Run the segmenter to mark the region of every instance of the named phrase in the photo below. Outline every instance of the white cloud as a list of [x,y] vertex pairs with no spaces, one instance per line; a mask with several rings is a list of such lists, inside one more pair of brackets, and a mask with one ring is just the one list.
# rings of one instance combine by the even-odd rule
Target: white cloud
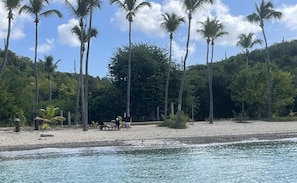
[[68,24],[63,24],[59,25],[57,29],[58,31],[58,39],[61,44],[65,44],[70,46],[71,47],[75,47],[80,46],[80,42],[75,34],[72,33],[71,30],[75,25],[78,25],[78,20],[74,19],[70,19],[67,23]]
[[283,22],[288,29],[296,31],[297,29],[297,19],[294,17],[297,17],[297,4],[295,5],[289,6],[283,5],[282,9],[280,10],[283,14],[283,18],[282,16],[281,22]]
[[[195,14],[193,19],[195,19],[201,22],[205,21],[208,16],[212,19],[216,18],[216,19],[222,23],[224,27],[224,31],[228,32],[228,35],[224,35],[224,36],[217,39],[216,44],[221,45],[236,45],[238,35],[242,33],[247,33],[252,32],[256,33],[260,32],[260,28],[258,25],[249,23],[244,16],[240,15],[235,16],[230,14],[230,11],[228,7],[219,0],[217,0],[215,4],[212,6],[208,6],[202,11],[198,12]],[[193,22],[193,27],[192,31],[193,39],[197,40],[201,40],[202,39],[201,35],[197,34],[196,29],[202,29],[201,24],[197,24],[196,22]]]
[[[181,61],[179,60],[184,59],[185,53],[186,53],[186,49],[185,46],[182,46],[177,43],[178,42],[173,41],[172,44],[172,60]],[[196,44],[194,43],[190,43],[188,50],[189,53],[187,54],[191,55],[195,52],[196,48]]]
[[[52,39],[47,38],[46,41],[46,43],[40,44],[38,45],[37,49],[38,53],[46,53],[50,51],[54,48],[54,41],[55,41],[52,37]],[[30,51],[34,51],[35,49],[35,47],[33,47],[29,48]]]
[[[201,29],[201,25],[197,22],[202,22],[206,20],[206,16],[207,17],[215,18],[224,24],[225,29],[229,34],[224,36],[217,39],[216,45],[220,45],[235,46],[237,41],[237,37],[242,33],[246,33],[253,32],[257,34],[261,31],[258,25],[249,23],[244,15],[232,15],[228,6],[221,2],[223,0],[216,0],[214,5],[207,5],[203,7],[194,13],[192,20],[191,29],[191,40],[189,50],[189,56],[194,54],[197,51],[196,48],[197,41],[201,43],[205,43],[205,39],[197,33],[196,29]],[[186,11],[182,7],[179,0],[165,0],[161,3],[157,3],[153,2],[151,9],[147,8],[143,8],[137,13],[132,26],[133,31],[139,31],[145,34],[149,37],[163,38],[168,35],[165,31],[160,28],[160,24],[163,20],[162,21],[162,16],[165,12],[172,13],[176,13],[177,15],[185,17],[186,21],[179,29],[176,34],[178,34],[178,37],[174,36],[173,50],[172,51],[173,55],[173,59],[179,60],[184,57],[185,51],[185,46],[187,34],[187,23],[188,23]],[[119,9],[117,11],[111,19],[111,23],[119,27],[121,31],[128,31],[128,23],[125,12],[124,12]]]
[[[162,7],[159,3],[151,2],[151,8],[150,8],[146,6],[139,10],[133,20],[132,25],[132,30],[135,31],[139,31],[144,33],[145,34],[150,37],[163,37],[165,36],[165,32],[161,30],[160,25],[162,21]],[[128,31],[129,27],[128,21],[126,18],[126,12],[125,12],[120,9],[117,10],[117,11],[111,19],[110,22],[120,28],[121,31]]]
[[[30,21],[32,21],[32,18],[27,14],[18,14],[18,10],[16,10],[12,13],[14,14],[14,18],[11,25],[11,32],[10,39],[15,40],[19,40],[25,37],[26,36],[23,30],[24,28],[24,23]],[[6,9],[2,1],[0,1],[0,10],[6,10],[4,11],[0,11],[0,17],[4,17],[0,19],[0,25],[3,25],[1,26],[0,27],[0,38],[1,40],[6,39],[7,33],[8,24],[7,13]]]

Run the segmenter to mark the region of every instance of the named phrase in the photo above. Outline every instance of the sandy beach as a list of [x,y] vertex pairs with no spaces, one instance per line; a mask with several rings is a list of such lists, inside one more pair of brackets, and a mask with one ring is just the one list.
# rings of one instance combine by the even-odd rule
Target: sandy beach
[[91,128],[87,131],[84,131],[80,128],[61,127],[45,131],[40,130],[26,129],[27,130],[21,128],[21,132],[14,132],[14,128],[0,128],[0,151],[26,150],[44,148],[62,148],[85,147],[116,146],[125,146],[154,147],[159,146],[161,147],[188,144],[196,144],[215,143],[241,141],[256,140],[267,140],[289,138],[293,138],[297,137],[297,122],[276,122],[254,121],[239,123],[232,121],[218,121],[211,125],[206,122],[195,122],[191,124],[190,123],[186,129],[173,129],[165,127],[159,127],[155,124],[145,125],[134,125],[129,129],[122,128],[121,130],[99,130],[99,128]]

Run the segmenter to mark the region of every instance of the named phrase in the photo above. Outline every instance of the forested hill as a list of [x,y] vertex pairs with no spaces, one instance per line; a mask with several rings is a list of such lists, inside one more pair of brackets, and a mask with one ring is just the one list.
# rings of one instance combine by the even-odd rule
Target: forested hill
[[[213,64],[214,115],[215,118],[227,118],[237,116],[241,109],[241,100],[246,102],[246,115],[252,118],[264,118],[266,114],[266,101],[265,96],[267,91],[265,87],[266,79],[265,60],[266,56],[264,48],[249,52],[249,69],[246,71],[245,54],[239,54]],[[0,125],[10,125],[15,114],[21,115],[30,124],[33,115],[35,79],[33,62],[27,57],[19,56],[15,53],[9,52],[7,63],[0,81]],[[134,119],[139,121],[150,120],[156,120],[156,108],[160,107],[160,113],[163,113],[164,106],[165,68],[167,58],[161,59],[152,56],[156,53],[144,54],[140,50],[138,57],[133,57],[141,61],[132,62],[132,74],[132,78],[131,109]],[[273,45],[269,47],[273,82],[274,100],[273,109],[274,115],[285,116],[296,109],[297,70],[297,40]],[[108,120],[113,119],[125,111],[125,105],[126,85],[118,75],[125,72],[126,66],[116,67],[118,63],[111,63],[110,70],[110,78],[90,77],[89,86],[89,121]],[[183,98],[183,111],[191,117],[194,105],[194,119],[199,120],[208,117],[209,101],[208,96],[207,71],[205,65],[193,65],[187,69],[185,92]],[[76,95],[78,74],[58,72],[58,69],[50,72],[51,77],[52,97],[51,104],[63,110],[65,117],[68,110],[73,115],[75,108]],[[45,108],[49,102],[49,74],[43,61],[38,61],[39,73],[39,108]],[[172,66],[170,85],[169,102],[177,103],[179,84],[181,73],[178,66]],[[0,64],[2,64],[4,52],[0,49]],[[244,80],[252,80],[247,85],[243,86]],[[141,47],[149,52],[151,47]],[[158,57],[167,56],[166,52]],[[135,50],[133,54],[137,55],[139,51]],[[148,59],[143,56],[152,57]],[[160,52],[165,52],[161,48]],[[148,76],[144,77],[145,72]]]

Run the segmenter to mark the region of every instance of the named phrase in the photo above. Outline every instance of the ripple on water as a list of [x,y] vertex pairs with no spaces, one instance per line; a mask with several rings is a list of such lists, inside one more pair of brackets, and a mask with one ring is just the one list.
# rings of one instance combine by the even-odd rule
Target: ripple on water
[[297,182],[296,172],[297,166],[297,139],[288,139],[279,141],[254,141],[231,143],[185,146],[166,148],[120,147],[104,147],[82,148],[63,149],[51,148],[26,151],[0,152],[0,182],[29,182],[27,183],[43,182],[131,182],[195,182]]

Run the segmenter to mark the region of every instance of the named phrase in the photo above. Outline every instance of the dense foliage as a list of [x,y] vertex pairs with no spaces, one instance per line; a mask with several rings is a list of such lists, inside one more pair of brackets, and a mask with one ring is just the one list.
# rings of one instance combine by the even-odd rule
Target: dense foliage
[[[267,115],[267,88],[265,64],[265,50],[260,49],[250,52],[249,59],[249,70],[246,69],[245,56],[241,54],[213,63],[213,77],[214,119],[237,117],[241,111],[241,102],[245,102],[245,118],[264,119]],[[168,55],[167,51],[154,45],[142,44],[132,44],[131,106],[131,113],[134,121],[157,120],[157,107],[160,112],[159,116],[164,113],[164,96],[166,76],[166,71],[168,67]],[[14,117],[17,113],[28,126],[32,123],[34,104],[34,63],[28,58],[19,56],[9,51],[7,64],[0,82],[0,126],[13,125]],[[126,107],[128,48],[124,46],[115,50],[111,58],[109,67],[110,73],[109,78],[89,77],[89,122],[102,120],[108,121],[122,115]],[[297,56],[297,41],[276,44],[270,47],[271,63],[272,107],[274,117],[287,116],[297,110],[296,94]],[[209,100],[206,65],[194,65],[187,68],[184,96],[182,108],[185,114],[192,118],[192,111],[196,120],[203,120],[208,117]],[[51,75],[52,98],[50,104],[64,111],[64,118],[69,110],[73,116],[75,110],[76,90],[78,78],[78,73],[65,73],[53,71]],[[43,62],[38,61],[39,73],[39,109],[44,108],[49,105],[49,98],[48,75]],[[169,104],[173,102],[176,110],[181,71],[179,65],[172,65],[168,100]],[[3,60],[4,53],[0,49],[0,64]]]

